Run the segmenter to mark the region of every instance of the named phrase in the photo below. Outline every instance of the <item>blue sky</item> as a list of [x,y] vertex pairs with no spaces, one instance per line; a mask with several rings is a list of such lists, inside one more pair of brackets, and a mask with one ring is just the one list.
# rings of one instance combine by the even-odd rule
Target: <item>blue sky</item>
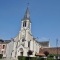
[[58,37],[58,46],[60,46],[59,41],[60,43],[60,0],[0,0],[0,39],[10,39],[15,37],[19,32],[21,25],[21,20],[23,17],[27,7],[27,3],[29,2],[30,4],[29,5],[30,15],[32,23],[32,33],[34,37],[35,37],[40,41],[44,41],[49,40],[51,44],[51,46],[56,46],[56,40]]

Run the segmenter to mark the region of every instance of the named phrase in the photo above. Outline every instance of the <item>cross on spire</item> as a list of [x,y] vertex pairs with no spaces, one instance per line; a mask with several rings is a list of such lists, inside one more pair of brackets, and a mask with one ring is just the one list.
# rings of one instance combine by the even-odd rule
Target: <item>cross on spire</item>
[[29,7],[29,1],[27,4],[27,7]]

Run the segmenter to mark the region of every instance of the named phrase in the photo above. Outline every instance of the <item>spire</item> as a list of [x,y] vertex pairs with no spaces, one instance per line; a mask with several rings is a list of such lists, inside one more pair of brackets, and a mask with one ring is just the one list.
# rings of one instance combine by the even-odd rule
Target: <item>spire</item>
[[28,7],[27,8],[23,19],[29,19],[30,21],[30,13]]
[[27,8],[24,18],[25,17],[26,18],[30,18],[30,15],[28,7]]
[[28,6],[29,6],[29,3],[27,3],[27,7],[23,20],[27,20],[26,19],[30,20],[30,14]]

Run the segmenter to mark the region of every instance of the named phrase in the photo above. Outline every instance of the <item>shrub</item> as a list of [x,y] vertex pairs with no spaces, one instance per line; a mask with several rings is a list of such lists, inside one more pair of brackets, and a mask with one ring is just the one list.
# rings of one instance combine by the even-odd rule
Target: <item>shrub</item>
[[48,53],[50,52],[46,51],[43,53],[47,56],[50,54]]
[[28,55],[32,55],[33,52],[30,50],[28,51]]
[[3,54],[0,54],[0,60],[3,56]]

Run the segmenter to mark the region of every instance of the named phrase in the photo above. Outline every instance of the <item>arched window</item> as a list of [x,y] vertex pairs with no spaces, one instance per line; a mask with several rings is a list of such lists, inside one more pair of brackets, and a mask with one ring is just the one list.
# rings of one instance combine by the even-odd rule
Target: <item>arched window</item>
[[5,47],[5,45],[3,45],[3,50]]
[[25,28],[26,26],[26,20],[25,22]]
[[26,27],[26,21],[23,22],[23,27]]
[[23,42],[26,40],[23,38],[22,41]]
[[24,26],[24,21],[23,23],[23,28]]
[[30,47],[30,41],[28,41],[28,47]]

